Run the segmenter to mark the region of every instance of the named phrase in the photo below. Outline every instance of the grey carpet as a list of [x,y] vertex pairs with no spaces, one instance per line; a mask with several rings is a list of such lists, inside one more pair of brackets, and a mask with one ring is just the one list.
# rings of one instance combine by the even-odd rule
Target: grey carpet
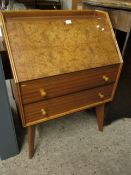
[[15,157],[0,162],[0,175],[131,175],[131,119],[122,119],[118,120],[110,125],[104,127],[104,132],[99,132],[97,128],[96,119],[94,115],[90,113],[85,112],[81,112],[69,116],[49,121],[38,126],[36,130],[36,151],[34,156],[32,160],[28,159],[28,153],[27,132],[24,139],[23,147],[20,154]]

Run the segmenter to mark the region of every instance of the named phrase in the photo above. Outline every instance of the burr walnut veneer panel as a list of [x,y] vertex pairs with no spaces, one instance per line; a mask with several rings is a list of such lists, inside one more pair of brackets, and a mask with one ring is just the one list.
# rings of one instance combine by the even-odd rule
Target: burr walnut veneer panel
[[[40,14],[36,12],[31,12],[21,13],[9,12],[11,13],[4,12],[6,27],[7,32],[11,50],[17,78],[19,82],[40,78],[52,76],[72,72],[109,65],[119,63],[119,59],[114,40],[112,36],[111,28],[107,19],[106,14],[98,12],[93,11],[73,12],[64,11],[46,13],[42,12]],[[67,24],[66,20],[70,20],[70,24]]]

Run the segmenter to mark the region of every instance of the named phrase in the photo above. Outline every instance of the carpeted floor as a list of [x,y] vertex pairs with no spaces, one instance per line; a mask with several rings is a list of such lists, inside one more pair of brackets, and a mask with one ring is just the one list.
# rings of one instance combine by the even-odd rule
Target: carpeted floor
[[104,132],[99,132],[97,128],[96,120],[95,115],[90,112],[81,112],[72,115],[47,122],[38,126],[36,130],[36,151],[34,156],[32,160],[28,159],[28,152],[27,133],[25,134],[24,141],[20,154],[16,156],[6,160],[0,162],[0,175],[131,175],[131,119],[121,119],[116,121],[110,125],[104,127]]

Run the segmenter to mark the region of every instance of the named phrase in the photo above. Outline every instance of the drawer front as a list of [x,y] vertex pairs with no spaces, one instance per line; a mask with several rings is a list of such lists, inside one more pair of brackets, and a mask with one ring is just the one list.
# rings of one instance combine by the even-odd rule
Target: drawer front
[[21,91],[23,104],[26,104],[39,101],[46,99],[57,97],[80,91],[104,85],[107,85],[114,82],[116,78],[118,71],[118,65],[111,65],[113,66],[109,66],[87,70],[82,71],[73,73],[60,75],[58,76],[50,77],[42,79],[35,80],[21,83],[20,87]]
[[64,96],[51,99],[47,100],[44,100],[40,102],[24,105],[25,119],[26,123],[33,122],[37,121],[38,120],[50,117],[61,114],[64,115],[63,113],[67,112],[72,113],[69,111],[74,110],[80,110],[79,108],[85,107],[85,108],[96,103],[105,101],[106,100],[111,98],[111,96],[113,88],[113,84],[111,84],[106,86],[83,91],[76,93]]

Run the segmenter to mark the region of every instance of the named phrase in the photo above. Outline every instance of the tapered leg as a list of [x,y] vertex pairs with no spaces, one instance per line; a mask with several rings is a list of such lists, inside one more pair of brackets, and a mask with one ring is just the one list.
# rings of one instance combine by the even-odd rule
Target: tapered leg
[[33,126],[29,126],[28,129],[28,137],[29,151],[29,158],[31,159],[33,157],[34,153],[34,147],[35,133],[35,125]]
[[103,131],[104,115],[104,104],[100,105],[96,107],[97,121],[98,126],[99,130],[99,131]]

